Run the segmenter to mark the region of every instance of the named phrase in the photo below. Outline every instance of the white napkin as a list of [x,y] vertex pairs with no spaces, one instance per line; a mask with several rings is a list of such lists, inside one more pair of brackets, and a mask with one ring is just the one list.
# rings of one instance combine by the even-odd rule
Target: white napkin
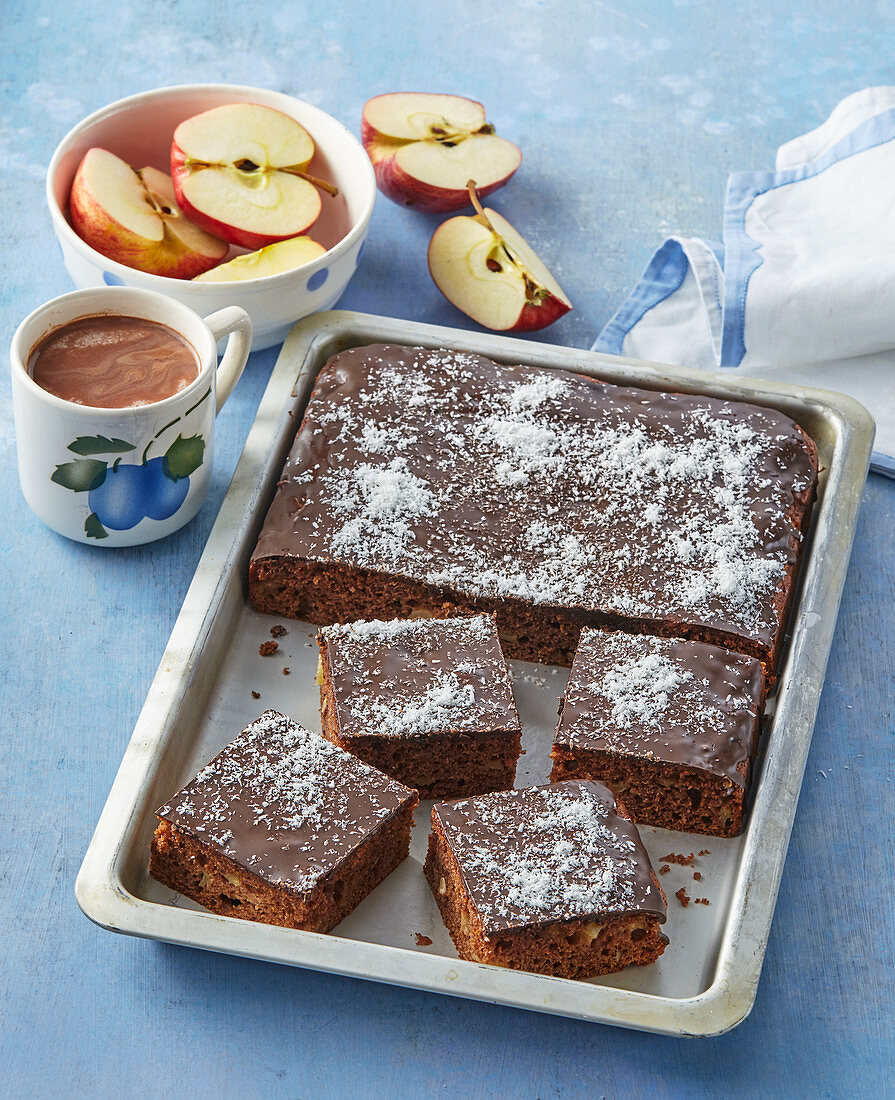
[[735,173],[728,178],[722,244],[672,237],[657,251],[633,292],[599,335],[594,350],[689,367],[734,369],[747,376],[816,386],[849,394],[866,406],[876,418],[877,436],[872,468],[895,478],[895,87],[877,87],[858,92],[842,101],[823,125],[779,148],[774,172]]

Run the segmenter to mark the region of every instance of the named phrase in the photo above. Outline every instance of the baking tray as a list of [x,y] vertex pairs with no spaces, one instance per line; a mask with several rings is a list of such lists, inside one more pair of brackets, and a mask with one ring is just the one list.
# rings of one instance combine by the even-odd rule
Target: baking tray
[[[584,351],[346,312],[315,314],[295,327],[284,346],[79,873],[75,894],[84,913],[107,930],[637,1029],[681,1035],[717,1035],[744,1020],[753,1004],[813,728],[872,445],[873,421],[860,404],[839,394],[653,365]],[[661,880],[669,897],[667,950],[656,964],[585,982],[508,970],[458,959],[422,874],[431,802],[418,808],[410,857],[329,935],[286,929],[210,914],[149,878],[147,859],[157,808],[264,708],[272,707],[319,731],[314,627],[289,620],[276,657],[261,657],[257,649],[277,620],[251,611],[246,598],[247,564],[316,373],[331,354],[374,341],[467,350],[504,362],[571,370],[618,383],[745,400],[780,409],[803,425],[819,445],[821,476],[790,640],[758,766],[755,799],[745,834],[728,840],[643,827],[641,833],[656,866],[665,854],[697,854],[693,867],[673,864]],[[510,662],[525,735],[516,785],[546,782],[558,699],[566,683],[567,669]],[[694,901],[685,908],[674,896],[682,885]]]

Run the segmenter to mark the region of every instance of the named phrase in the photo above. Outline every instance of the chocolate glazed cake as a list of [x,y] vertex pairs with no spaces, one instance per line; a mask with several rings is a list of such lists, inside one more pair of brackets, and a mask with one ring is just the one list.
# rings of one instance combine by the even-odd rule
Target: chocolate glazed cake
[[762,667],[756,659],[702,643],[587,630],[582,631],[554,739],[552,781],[575,778],[600,780],[621,797],[633,820],[642,824],[724,837],[736,836],[743,828],[746,798],[758,741],[763,689]]
[[417,791],[422,798],[458,797],[512,787],[521,746],[521,725],[493,617],[481,615],[437,620],[364,621],[327,627],[318,633],[322,731],[328,740]]
[[774,410],[706,397],[625,388],[546,369],[501,366],[471,353],[375,345],[346,351],[332,358],[321,371],[251,561],[248,591],[255,609],[322,623],[495,611],[506,655],[570,665],[582,625],[704,640],[751,654],[772,668],[777,662],[808,514],[817,486],[817,448],[796,423]]
[[615,972],[631,964],[649,964],[660,956],[668,942],[659,927],[666,919],[666,901],[635,826],[622,815],[610,791],[596,782],[571,781],[554,785],[507,791],[434,805],[425,872],[447,928],[462,959],[565,977],[582,978]]
[[250,725],[157,813],[161,819],[152,842],[150,872],[157,880],[218,914],[324,933],[334,927],[407,856],[416,794],[275,711],[267,711]]

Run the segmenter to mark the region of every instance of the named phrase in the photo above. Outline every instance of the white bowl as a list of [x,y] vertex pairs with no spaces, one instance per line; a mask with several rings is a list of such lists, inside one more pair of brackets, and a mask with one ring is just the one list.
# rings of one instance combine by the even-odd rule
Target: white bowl
[[[46,188],[53,224],[67,270],[79,289],[116,284],[152,290],[171,296],[203,316],[233,304],[247,310],[254,326],[253,351],[281,343],[294,322],[314,312],[332,308],[343,293],[357,266],[364,243],[376,195],[375,173],[360,142],[339,122],[316,107],[285,94],[252,87],[221,84],[201,84],[163,88],[122,99],[90,115],[70,131],[58,146],[49,165]],[[170,173],[170,148],[174,129],[183,120],[208,109],[233,102],[251,102],[273,107],[297,119],[313,137],[317,149],[308,171],[334,183],[340,191],[336,199],[323,195],[323,211],[309,233],[328,250],[324,255],[292,271],[256,279],[227,283],[206,283],[175,279],[142,272],[108,259],[80,239],[67,219],[69,195],[76,169],[87,150],[95,146],[107,149],[137,167],[153,166]]]

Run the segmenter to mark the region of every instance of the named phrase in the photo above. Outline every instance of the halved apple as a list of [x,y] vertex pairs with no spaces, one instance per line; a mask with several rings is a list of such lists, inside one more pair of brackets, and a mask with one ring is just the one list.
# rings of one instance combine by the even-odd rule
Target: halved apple
[[392,93],[374,97],[365,104],[362,120],[362,141],[372,162],[380,190],[395,202],[430,212],[446,212],[459,210],[470,204],[466,182],[474,177],[480,195],[484,197],[505,184],[521,164],[521,153],[517,146],[495,134],[480,103],[461,96],[423,93]]
[[546,327],[572,308],[571,303],[547,268],[520,234],[496,211],[482,208],[471,180],[469,186],[470,200],[478,212],[475,216],[457,216],[442,223],[432,236],[428,251],[429,270],[435,283],[448,300],[479,324],[496,331],[532,331]]
[[253,250],[304,233],[318,217],[322,205],[318,187],[336,195],[337,188],[308,174],[307,169],[316,149],[312,137],[294,118],[264,105],[239,103],[220,106],[187,119],[175,129],[171,153],[172,179],[179,204],[199,226],[233,243]]
[[228,245],[191,223],[178,206],[170,177],[155,168],[135,169],[111,152],[93,147],[84,156],[73,180],[69,208],[73,228],[83,240],[102,255],[132,268],[163,276],[188,279],[213,267],[227,255]]
[[293,270],[325,254],[325,248],[305,235],[274,243],[254,252],[238,256],[228,262],[197,276],[194,281],[217,282],[240,281],[265,277]]

